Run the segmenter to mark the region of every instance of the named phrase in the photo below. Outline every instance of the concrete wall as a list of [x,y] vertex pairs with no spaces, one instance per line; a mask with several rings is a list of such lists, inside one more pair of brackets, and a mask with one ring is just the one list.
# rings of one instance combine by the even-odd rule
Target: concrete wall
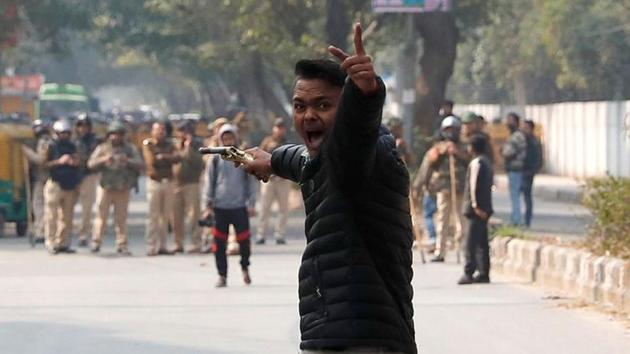
[[483,115],[489,120],[504,116],[513,110],[526,119],[531,119],[542,127],[542,138],[545,149],[545,171],[551,174],[579,178],[604,176],[608,173],[615,176],[630,177],[630,101],[621,101],[617,102],[573,102],[544,105],[529,105],[524,107],[493,105],[456,105],[456,114],[470,110]]

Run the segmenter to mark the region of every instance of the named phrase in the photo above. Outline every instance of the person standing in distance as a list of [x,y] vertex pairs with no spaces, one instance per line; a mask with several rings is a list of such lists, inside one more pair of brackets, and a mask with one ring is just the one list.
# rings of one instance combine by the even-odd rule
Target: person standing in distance
[[91,251],[95,253],[99,252],[107,223],[110,207],[113,206],[117,253],[123,255],[131,255],[128,246],[128,236],[127,229],[128,209],[130,197],[130,191],[135,185],[143,166],[143,162],[136,148],[125,140],[126,128],[121,121],[114,121],[109,124],[107,131],[107,140],[96,148],[87,163],[89,168],[100,173],[99,187],[97,202],[97,217],[95,221]]
[[78,197],[79,187],[81,180],[81,173],[79,167],[79,159],[76,146],[71,140],[72,128],[71,124],[65,120],[61,120],[54,123],[53,127],[56,137],[43,151],[43,166],[48,172],[48,179],[44,187],[45,211],[45,242],[51,254],[66,253],[76,253],[70,246],[70,237],[72,229],[73,210]]
[[167,239],[168,225],[173,219],[173,165],[179,162],[181,158],[175,151],[175,147],[170,138],[167,138],[166,125],[162,122],[156,122],[152,125],[151,138],[144,139],[142,150],[146,166],[146,183],[147,197],[149,204],[149,217],[147,221],[146,239],[148,256],[165,255],[171,255],[174,253],[167,249]]
[[[256,244],[265,244],[271,213],[271,209],[274,202],[277,202],[278,208],[278,218],[274,233],[274,237],[277,244],[286,244],[285,235],[289,209],[288,204],[289,195],[292,185],[291,181],[274,176],[272,176],[268,183],[262,183],[260,195],[261,201],[261,210],[258,229],[257,233],[258,237]],[[263,139],[259,148],[271,154],[279,146],[286,144],[286,126],[283,118],[279,117],[274,122],[272,134]]]

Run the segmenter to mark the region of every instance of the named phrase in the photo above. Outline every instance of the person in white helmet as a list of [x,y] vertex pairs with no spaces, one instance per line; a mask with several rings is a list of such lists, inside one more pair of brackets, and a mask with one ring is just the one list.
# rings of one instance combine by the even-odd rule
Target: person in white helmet
[[[442,140],[435,144],[427,153],[425,158],[428,165],[428,170],[426,176],[426,187],[436,193],[437,199],[436,231],[437,237],[435,256],[431,262],[444,262],[446,256],[448,240],[452,240],[457,248],[462,242],[462,203],[467,167],[471,157],[467,152],[466,145],[460,141],[461,122],[459,118],[451,115],[442,120],[440,128],[440,135]],[[455,189],[455,203],[453,206],[450,164],[451,155],[454,159]],[[459,217],[453,218],[453,207]],[[460,225],[456,225],[459,221]]]
[[51,254],[64,253],[75,253],[70,247],[69,237],[72,229],[73,210],[78,196],[78,190],[81,180],[81,173],[79,169],[79,159],[76,146],[71,140],[72,128],[71,124],[65,120],[61,120],[54,123],[53,127],[56,137],[42,152],[43,166],[48,172],[48,179],[44,187],[45,207],[45,243]]

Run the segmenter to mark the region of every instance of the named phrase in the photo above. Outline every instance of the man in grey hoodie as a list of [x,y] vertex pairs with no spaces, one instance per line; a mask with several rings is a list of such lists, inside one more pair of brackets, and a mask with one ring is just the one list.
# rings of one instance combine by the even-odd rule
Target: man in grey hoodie
[[[233,162],[226,161],[215,156],[208,161],[206,190],[205,197],[206,210],[203,217],[214,215],[215,225],[212,230],[214,241],[215,258],[219,277],[216,287],[225,287],[227,283],[227,269],[226,248],[230,225],[234,226],[241,257],[241,267],[245,284],[251,284],[251,279],[249,274],[250,240],[251,236],[249,220],[249,216],[255,216],[255,201],[257,183],[256,179],[250,176],[244,171],[235,167]],[[226,124],[218,131],[218,141],[220,146],[239,146],[237,130],[233,125]]]

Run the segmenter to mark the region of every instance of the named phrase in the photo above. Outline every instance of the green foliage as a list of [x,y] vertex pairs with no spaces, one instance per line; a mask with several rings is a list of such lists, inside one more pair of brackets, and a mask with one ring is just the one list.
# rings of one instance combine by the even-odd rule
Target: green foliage
[[591,226],[590,240],[589,245],[594,252],[630,259],[630,179],[626,178],[619,178],[610,176],[606,178],[592,179],[588,181],[584,200],[584,204],[591,212],[594,217],[594,222]]
[[497,227],[493,229],[491,233],[492,233],[492,237],[506,237],[521,238],[526,238],[525,235],[524,230],[521,228],[509,225],[500,225]]
[[489,0],[485,6],[484,21],[468,22],[468,27],[460,27],[466,36],[458,49],[458,59],[450,89],[451,95],[461,102],[488,103],[545,103],[572,100],[604,100],[630,98],[630,40],[627,14],[630,9],[630,0],[611,0],[599,1],[577,0]]

